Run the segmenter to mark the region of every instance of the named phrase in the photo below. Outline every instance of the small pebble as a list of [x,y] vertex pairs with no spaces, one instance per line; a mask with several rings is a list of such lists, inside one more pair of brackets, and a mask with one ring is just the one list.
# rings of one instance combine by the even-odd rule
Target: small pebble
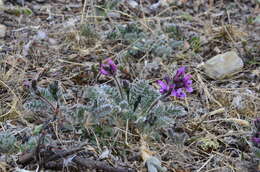
[[0,24],[0,38],[4,38],[6,34],[6,29],[7,29],[5,25]]

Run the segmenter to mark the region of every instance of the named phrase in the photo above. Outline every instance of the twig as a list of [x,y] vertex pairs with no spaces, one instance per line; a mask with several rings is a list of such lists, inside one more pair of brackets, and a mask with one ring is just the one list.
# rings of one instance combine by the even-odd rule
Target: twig
[[78,164],[79,165],[84,167],[88,169],[97,169],[102,170],[108,172],[135,172],[136,170],[126,168],[114,167],[111,166],[106,163],[98,161],[95,161],[90,159],[86,159],[76,156],[78,157],[75,157],[72,161]]
[[201,168],[200,168],[195,172],[200,172],[211,160],[214,156],[215,155],[211,155],[209,159],[203,164]]
[[116,76],[114,76],[113,79],[114,79],[116,84],[121,97],[122,100],[123,98],[123,94],[121,86],[119,83],[119,82]]
[[144,111],[141,113],[140,117],[144,116],[144,115],[149,113],[154,106],[158,103],[158,101],[168,96],[168,94],[164,94],[162,95],[161,95],[153,101],[149,107]]
[[83,6],[81,17],[81,22],[80,22],[82,26],[84,20],[84,16],[87,3],[87,0],[85,0]]
[[68,156],[76,153],[85,149],[82,147],[74,149],[67,151],[62,151],[58,153],[57,153],[50,157],[46,159],[45,160],[44,162],[39,165],[44,165],[46,163],[51,161],[55,161],[61,158],[64,158]]
[[[93,169],[102,170],[108,172],[135,172],[136,170],[129,168],[118,167],[114,167],[110,165],[105,162],[97,161],[90,159],[84,158],[77,156],[75,156],[71,161],[77,164],[79,168],[89,169]],[[42,168],[40,167],[44,167],[44,169],[61,170],[63,169],[65,164],[64,163],[62,160],[54,161],[57,158],[61,156],[67,156],[72,154],[70,153],[74,153],[78,151],[82,150],[82,148],[78,148],[73,150],[65,152],[62,152],[58,155],[56,154],[49,159],[50,161],[52,158],[52,161],[47,162],[44,166],[40,166],[44,164],[43,163],[41,164],[40,165],[38,169],[39,170]],[[35,162],[33,161],[34,157],[34,153],[32,152],[21,157],[18,161],[19,164],[23,164],[23,165],[31,163],[34,164]],[[48,150],[41,151],[41,155],[46,155],[48,156],[50,153],[50,151]],[[69,163],[65,166],[68,168],[75,168],[75,164],[71,163],[72,164]],[[45,157],[41,157],[43,159],[47,157]]]
[[[41,157],[42,159],[40,152],[41,152],[40,149],[42,144],[43,146],[45,135],[45,134],[46,133],[42,132],[37,144],[37,145],[33,152],[34,159],[38,162],[41,162]],[[37,169],[37,172],[40,171],[41,171],[42,165],[39,165]],[[42,163],[37,163],[40,164]]]
[[125,137],[125,143],[128,147],[129,145],[127,140],[129,139],[127,139],[128,137],[127,138],[128,130],[128,124],[129,120],[127,118],[126,124]]
[[221,108],[219,109],[218,109],[209,113],[207,113],[201,116],[199,122],[198,122],[193,130],[195,132],[201,124],[205,121],[207,117],[209,117],[218,113],[222,113],[225,112],[225,108]]

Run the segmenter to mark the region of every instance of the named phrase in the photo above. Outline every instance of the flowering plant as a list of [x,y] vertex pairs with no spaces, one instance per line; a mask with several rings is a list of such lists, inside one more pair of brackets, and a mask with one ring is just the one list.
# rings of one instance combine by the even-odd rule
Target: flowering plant
[[117,71],[117,66],[111,58],[109,58],[105,60],[105,63],[102,63],[100,67],[100,73],[104,75],[113,76],[115,76]]
[[120,95],[123,100],[123,95],[121,86],[116,76],[117,72],[117,66],[114,61],[110,58],[109,58],[105,60],[105,62],[100,65],[100,73],[104,75],[111,76],[114,80],[116,84],[120,94]]
[[167,77],[166,77],[162,80],[158,80],[157,83],[161,86],[160,91],[160,93],[166,96],[174,96],[179,98],[183,98],[186,97],[186,94],[183,89],[184,89],[188,92],[192,92],[193,91],[192,84],[191,75],[187,74],[185,74],[185,67],[182,67],[178,69],[176,74],[173,78]]
[[253,144],[257,146],[259,143],[260,145],[260,132],[257,133],[256,132],[252,138],[252,140]]
[[253,134],[252,138],[251,139],[252,142],[254,146],[260,148],[260,118],[257,118],[254,122],[254,123],[256,130]]
[[161,86],[160,90],[161,96],[160,96],[152,102],[150,106],[141,114],[139,119],[141,119],[143,115],[149,114],[150,110],[162,99],[169,96],[175,96],[179,98],[183,98],[186,97],[186,93],[182,90],[184,89],[188,92],[192,92],[193,91],[192,84],[191,75],[187,74],[185,74],[185,67],[182,67],[178,69],[177,72],[173,78],[168,77],[164,77],[164,79],[162,80],[158,80],[157,83]]

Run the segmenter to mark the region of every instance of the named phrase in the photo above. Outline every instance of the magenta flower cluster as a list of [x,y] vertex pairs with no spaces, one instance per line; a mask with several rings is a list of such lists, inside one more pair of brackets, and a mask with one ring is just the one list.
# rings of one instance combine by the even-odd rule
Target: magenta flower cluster
[[[182,67],[178,69],[177,72],[173,78],[167,77],[166,77],[162,80],[158,80],[157,83],[161,86],[160,91],[160,93],[166,96],[174,96],[179,98],[183,98],[186,97],[186,93],[184,92],[191,92],[193,91],[192,84],[191,75],[185,73],[185,67]],[[111,76],[115,77],[117,70],[117,66],[114,61],[110,58],[108,58],[101,64],[100,69],[100,73],[104,75]]]
[[109,59],[106,59],[104,63],[101,64],[100,69],[100,73],[104,75],[113,76],[117,75],[116,74],[117,68],[117,66],[111,58],[107,58]]
[[168,96],[174,96],[179,98],[183,98],[187,96],[186,95],[185,91],[187,92],[191,92],[193,91],[192,84],[191,75],[187,74],[185,74],[185,67],[182,67],[178,69],[177,72],[173,78],[167,77],[166,77],[162,80],[158,80],[157,83],[161,86],[160,91],[160,93],[165,95]]
[[255,144],[260,144],[260,132],[256,133],[254,137],[252,137],[252,142]]
[[255,128],[256,126],[256,131],[253,135],[251,139],[251,140],[255,146],[260,146],[260,118],[257,118],[254,122]]

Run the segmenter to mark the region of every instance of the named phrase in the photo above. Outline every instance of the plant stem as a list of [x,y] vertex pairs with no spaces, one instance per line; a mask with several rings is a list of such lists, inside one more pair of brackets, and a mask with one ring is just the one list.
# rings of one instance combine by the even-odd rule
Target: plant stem
[[151,110],[158,102],[160,100],[163,98],[167,97],[169,94],[163,94],[161,95],[155,99],[147,109],[141,113],[140,117],[138,118],[136,122],[137,122],[144,116],[150,112]]
[[164,98],[168,95],[166,94],[162,94],[164,95],[161,95],[154,100],[145,112],[141,113],[144,114],[146,114],[150,112],[150,111],[158,102],[160,100],[163,98]]
[[120,85],[118,80],[116,76],[114,76],[113,79],[114,79],[119,92],[121,97],[121,99],[123,99],[123,95],[121,85]]

